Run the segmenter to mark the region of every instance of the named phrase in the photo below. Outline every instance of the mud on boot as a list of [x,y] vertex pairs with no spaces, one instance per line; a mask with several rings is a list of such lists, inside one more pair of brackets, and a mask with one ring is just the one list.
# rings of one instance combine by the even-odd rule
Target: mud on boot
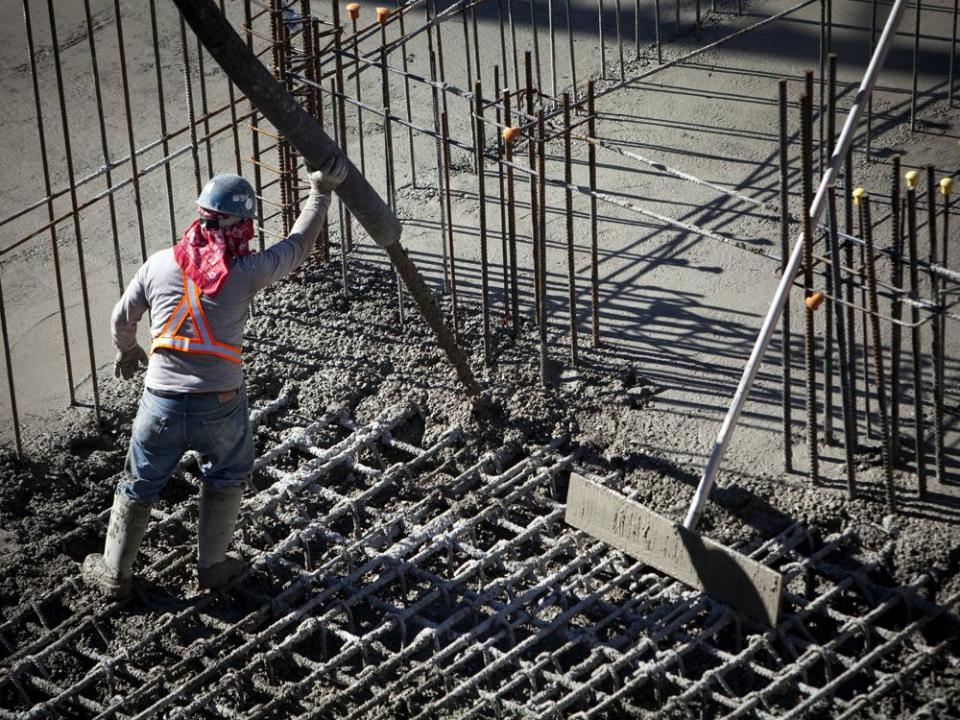
[[114,502],[109,522],[103,553],[90,554],[85,559],[82,566],[82,576],[86,585],[96,590],[107,599],[124,600],[130,597],[132,584],[132,567],[147,527],[150,514],[150,506],[134,502],[123,495],[114,495]]
[[240,508],[244,487],[240,486],[216,488],[203,484],[200,493],[198,528],[198,562],[197,575],[199,587],[203,589],[217,589],[227,584],[245,570],[247,564],[239,558],[225,554],[232,539]]

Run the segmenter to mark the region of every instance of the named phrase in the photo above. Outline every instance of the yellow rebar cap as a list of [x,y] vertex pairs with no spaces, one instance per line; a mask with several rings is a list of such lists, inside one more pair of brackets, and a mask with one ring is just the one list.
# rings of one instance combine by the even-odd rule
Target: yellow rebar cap
[[905,173],[905,177],[908,188],[914,189],[918,186],[919,174],[916,170],[912,170]]
[[941,193],[946,196],[950,195],[952,193],[953,185],[953,178],[946,177],[941,179],[939,184]]
[[353,2],[348,4],[347,4],[346,8],[350,18],[355,20],[359,18],[360,12],[361,7],[359,3]]
[[511,144],[519,137],[520,133],[520,127],[510,126],[512,127],[507,127],[502,130],[502,135],[503,139],[506,143]]
[[867,196],[867,191],[862,187],[856,187],[852,193],[852,198],[855,205],[859,206],[863,198]]
[[376,16],[378,24],[384,24],[389,17],[390,13],[390,9],[386,7],[376,7]]
[[823,293],[818,291],[814,293],[805,299],[805,306],[812,311],[816,311],[822,304],[825,297]]

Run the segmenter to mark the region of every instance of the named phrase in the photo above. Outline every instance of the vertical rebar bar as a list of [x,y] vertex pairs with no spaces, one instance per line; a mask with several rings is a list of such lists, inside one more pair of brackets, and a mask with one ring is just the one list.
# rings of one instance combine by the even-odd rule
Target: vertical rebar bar
[[661,0],[654,0],[655,39],[658,62],[659,64],[663,64],[661,33],[661,11],[660,4]]
[[89,294],[79,213],[79,207],[73,161],[70,130],[70,125],[68,117],[53,0],[47,0],[48,14],[62,129],[71,209],[77,253],[78,266],[90,369],[95,418],[98,425],[101,421],[101,410],[100,401]]
[[520,129],[513,127],[511,123],[510,100],[509,89],[503,89],[503,96],[505,126],[503,133],[505,146],[507,207],[509,268],[510,285],[509,289],[510,307],[510,317],[513,335],[517,335],[519,328],[519,310],[517,268],[516,226],[515,197],[513,159],[513,143]]
[[[861,321],[863,356],[863,389],[864,409],[867,435],[868,439],[873,436],[872,396],[871,391],[870,372],[869,342],[866,312],[867,303],[865,269],[865,246],[860,244],[860,261],[858,270],[861,302],[860,307],[864,309],[861,314]],[[859,219],[859,234],[863,238],[864,230],[864,218],[861,206],[858,213]]]
[[[340,135],[340,149],[347,156],[348,148],[346,127],[345,86],[343,68],[342,42],[343,26],[341,22],[339,7],[339,0],[332,0],[332,10],[333,34],[335,46],[335,64],[336,110],[337,122]],[[339,201],[340,214],[342,219],[341,255],[344,277],[344,295],[348,296],[347,254],[352,251],[352,215],[343,203]],[[383,121],[388,125],[388,119]]]
[[869,317],[871,325],[877,400],[882,442],[881,452],[884,475],[885,494],[888,510],[892,512],[896,509],[896,498],[893,471],[891,431],[888,418],[881,333],[879,319],[879,305],[878,301],[872,219],[869,196],[865,195],[861,199],[865,219],[866,267],[869,301]]
[[[848,384],[851,401],[851,418],[855,437],[858,432],[857,347],[856,343],[854,302],[855,290],[855,276],[850,272],[846,279],[844,291],[846,306],[846,342],[848,350]],[[852,151],[848,151],[844,164],[844,224],[845,234],[850,237],[853,233],[853,193],[854,187]],[[852,268],[854,264],[854,246],[848,239],[843,242],[845,266]],[[869,381],[865,380],[864,386],[865,408],[869,402]]]
[[948,106],[952,108],[954,103],[954,73],[956,53],[958,18],[958,11],[960,11],[960,0],[954,0],[954,4],[952,18],[952,24],[948,79]]
[[916,131],[916,121],[919,59],[920,43],[920,31],[922,11],[922,0],[915,0],[915,22],[914,43],[912,73],[912,83],[910,107],[910,123],[911,131]]
[[47,209],[47,217],[50,228],[49,233],[53,263],[65,367],[70,405],[76,405],[71,352],[66,315],[62,271],[59,249],[58,235],[56,230],[48,156],[36,61],[36,57],[31,14],[28,0],[24,0],[22,4],[33,93],[35,114],[35,122],[38,133],[40,160],[44,184],[45,202]]
[[[242,175],[242,160],[239,135],[239,125],[237,113],[237,101],[233,82],[228,77],[227,82],[229,104],[231,117],[231,125],[235,159],[235,171],[237,175]],[[303,16],[309,19],[309,0],[301,0],[304,8]],[[225,1],[220,0],[220,10],[226,16]],[[313,39],[308,25],[305,29],[305,38]],[[312,45],[307,55],[308,59],[313,57]],[[318,93],[312,91],[312,96]],[[158,56],[156,62],[160,64]],[[155,53],[159,50],[155,47]],[[315,81],[316,77],[310,78]]]
[[[841,395],[841,407],[843,415],[844,443],[847,480],[847,493],[849,498],[854,498],[856,494],[856,467],[854,455],[857,443],[856,434],[851,411],[847,369],[847,352],[845,326],[845,311],[839,302],[833,302],[831,309],[834,313],[837,333],[837,342],[840,365]],[[834,187],[828,190],[828,201],[829,243],[831,286],[837,293],[841,285],[840,274],[841,256],[838,232],[836,192]]]
[[[914,413],[914,447],[919,498],[925,500],[927,489],[925,461],[923,408],[922,401],[922,371],[921,334],[919,310],[914,303],[910,305],[911,328],[911,350],[913,375]],[[908,264],[911,298],[915,300],[919,298],[918,250],[917,245],[916,188],[918,180],[917,171],[911,171],[906,174],[907,186],[907,227],[909,260]]]
[[567,31],[569,51],[569,69],[570,73],[573,99],[575,103],[579,102],[579,96],[577,86],[577,80],[575,54],[575,49],[572,10],[570,0],[562,0],[564,4],[566,12]]
[[931,319],[931,355],[933,400],[934,462],[936,479],[939,484],[945,483],[944,431],[943,381],[940,359],[943,353],[943,324],[942,295],[940,291],[940,277],[932,270],[937,261],[937,214],[935,168],[931,165],[927,166],[927,198],[928,214],[927,218],[929,245],[928,251],[929,279],[931,290],[931,297],[937,308],[936,314]]
[[[778,83],[779,117],[779,155],[781,242],[781,275],[784,271],[790,254],[789,170],[788,151],[788,108],[787,81],[781,78]],[[788,297],[785,302],[781,318],[782,348],[782,373],[783,385],[782,412],[785,473],[793,472],[792,433],[792,339],[790,302]]]
[[587,83],[587,102],[588,124],[588,154],[590,201],[591,254],[591,306],[592,328],[592,346],[597,349],[600,345],[599,285],[598,256],[598,225],[596,192],[597,188],[596,167],[596,133],[595,94],[594,81],[590,79]]
[[572,176],[571,117],[571,99],[569,93],[563,93],[564,140],[564,162],[565,204],[568,276],[568,291],[570,326],[570,353],[571,363],[575,368],[578,364],[578,347],[575,258],[574,249],[574,230]]
[[[866,158],[869,163],[872,159],[872,134],[873,104],[874,98],[872,93],[868,101],[865,135],[865,142]],[[876,40],[877,16],[877,0],[872,0],[871,15],[870,55],[867,57],[872,57],[875,48]]]
[[[832,297],[835,292],[839,295],[839,272],[835,277],[832,266],[825,266],[824,273],[827,291],[825,323],[824,390],[825,419],[824,432],[825,441],[829,444],[833,444],[834,440],[833,416],[834,412],[833,394],[834,386],[834,301]],[[835,144],[836,124],[836,99],[837,55],[829,52],[827,59],[827,89],[826,136],[823,135],[823,85],[821,81],[821,115],[820,120],[821,138],[821,147],[825,146],[831,152]],[[836,228],[829,230],[835,236],[828,238],[832,252],[833,242],[839,242],[836,236]],[[835,193],[831,200],[834,205],[831,211],[835,211]],[[838,344],[845,341],[837,338]],[[841,260],[838,253],[837,264]],[[844,408],[845,423],[847,416]],[[821,152],[821,163],[824,156]]]
[[[606,69],[606,55],[604,27],[604,0],[598,0],[598,28],[600,52],[601,80],[607,80]],[[556,98],[557,93],[556,84],[554,83],[552,96]],[[555,57],[555,52],[551,54]]]
[[537,168],[539,191],[541,202],[539,208],[539,221],[541,241],[539,245],[539,264],[540,274],[537,280],[541,299],[540,314],[538,322],[540,361],[540,376],[541,386],[545,388],[549,382],[549,360],[547,344],[547,288],[546,249],[547,245],[546,214],[546,176],[545,172],[546,142],[544,112],[541,106],[537,113],[537,132],[539,148],[537,159]]
[[[413,189],[417,187],[414,135],[412,125],[412,107],[410,86],[408,51],[404,45],[400,49],[404,78],[404,95],[406,115],[408,126],[408,145],[410,158],[411,185]],[[401,4],[399,12],[399,28],[401,37],[405,37],[405,7]],[[478,80],[480,71],[478,65]]]
[[622,25],[622,15],[621,0],[615,0],[616,21],[617,39],[618,53],[620,72],[620,78],[622,82],[625,78],[625,64],[623,47],[622,32],[621,23]]
[[[338,196],[338,212],[340,236],[340,252],[342,292],[344,299],[350,300],[350,283],[348,265],[348,251],[346,238],[350,228],[350,214],[341,200]],[[344,134],[345,117],[342,113],[343,107],[340,91],[342,85],[335,77],[330,79],[331,113],[333,124],[333,136],[341,139],[341,151],[345,152]]]
[[452,215],[450,179],[450,164],[449,133],[446,114],[441,112],[440,118],[441,132],[441,142],[443,153],[444,191],[443,196],[448,220],[447,227],[447,237],[450,273],[452,306],[452,323],[455,342],[459,343],[459,333],[458,292],[456,274],[456,267],[454,243],[454,233]]
[[385,177],[387,192],[387,202],[393,210],[396,206],[396,195],[394,161],[394,151],[392,133],[391,106],[391,98],[387,59],[387,41],[386,28],[389,14],[377,11],[377,20],[380,26],[381,44],[380,50],[381,92],[381,99],[383,106],[384,165]]
[[361,173],[366,174],[364,133],[363,124],[362,89],[359,38],[357,30],[357,20],[359,16],[361,7],[359,3],[349,3],[347,7],[348,14],[351,19],[353,39],[353,52],[356,58],[354,70],[356,100],[357,134],[358,139]]
[[17,456],[22,460],[24,456],[20,422],[17,401],[11,353],[11,348],[6,317],[5,304],[2,287],[2,266],[0,266],[0,332],[2,336],[9,397]]
[[537,80],[537,88],[543,88],[542,76],[538,27],[536,10],[537,4],[537,0],[530,0],[529,5],[533,44],[533,58],[535,63]]
[[[323,94],[319,84],[322,80],[323,74],[321,68],[321,63],[319,23],[319,19],[310,17],[310,30],[313,37],[312,46],[314,50],[312,60],[314,67],[314,78],[318,84],[316,90],[316,120],[322,131],[325,127]],[[320,233],[317,240],[317,249],[319,253],[319,258],[322,263],[328,263],[330,259],[329,211],[324,217]],[[334,95],[330,94],[331,106],[334,102]]]
[[[903,306],[898,296],[891,297],[891,315],[893,322],[891,329],[891,399],[890,408],[891,430],[891,460],[895,468],[900,465],[901,448],[899,426],[900,386],[900,378],[902,335],[902,327],[900,323],[902,316]],[[902,287],[903,273],[903,239],[900,180],[901,160],[900,156],[894,156],[892,167],[891,210],[891,284],[898,288]]]
[[500,221],[501,253],[501,265],[503,285],[503,317],[507,318],[509,314],[509,301],[508,252],[508,234],[506,214],[504,162],[505,155],[504,140],[501,130],[509,124],[509,119],[502,115],[500,98],[501,98],[499,67],[495,66],[494,71],[494,88],[496,124],[498,131],[496,135],[497,146],[498,198]]
[[[260,251],[264,251],[265,245],[262,174],[260,164],[259,122],[257,108],[250,101],[249,105],[251,116],[250,122],[251,132],[251,142],[254,178],[254,186],[257,204],[257,214],[258,246]],[[252,19],[251,0],[244,0],[244,24],[246,32],[246,42],[251,51],[254,51],[254,45],[252,27]],[[314,27],[318,25],[319,21],[314,19]],[[331,94],[332,99],[336,96]]]
[[[471,51],[469,33],[469,26],[467,16],[467,7],[466,3],[461,10],[460,15],[462,21],[463,41],[463,47],[465,55],[465,61],[467,88],[472,88],[474,83],[473,79]],[[470,132],[471,138],[475,136],[475,127],[476,119],[471,111],[468,111],[468,116],[470,123]],[[478,166],[474,163],[474,171],[478,172]],[[473,160],[476,164],[476,157],[474,154]],[[468,106],[473,104],[468,101]]]
[[[533,262],[534,317],[538,320],[540,315],[539,311],[541,302],[538,279],[539,275],[539,259],[538,246],[539,240],[537,202],[537,177],[532,173],[529,178],[530,196],[531,238],[531,246]],[[526,105],[525,110],[528,117],[534,117],[534,92],[530,51],[525,54],[525,79],[526,83],[525,94]],[[533,130],[528,145],[528,162],[531,169],[536,168],[536,144],[533,139]]]
[[114,0],[114,9],[121,74],[121,85],[126,123],[130,166],[136,218],[142,261],[145,261],[147,256],[141,191],[137,157],[137,150],[134,135],[125,47],[120,6],[119,0]]
[[478,79],[474,86],[474,104],[476,120],[475,149],[476,153],[479,208],[479,228],[481,287],[481,305],[482,315],[484,366],[488,368],[492,365],[490,360],[489,293],[488,254],[487,239],[485,172],[484,159],[485,147],[484,106],[481,83]]
[[[816,404],[815,326],[814,315],[814,308],[806,301],[804,310],[805,328],[806,401],[807,441],[809,460],[809,477],[814,484],[819,484],[819,465],[817,435]],[[809,211],[813,196],[812,179],[813,146],[812,129],[812,94],[804,93],[801,97],[800,105],[803,198],[803,229],[804,237],[813,238]],[[804,294],[806,300],[813,296],[813,267],[812,242],[804,242]]]
[[200,90],[201,113],[203,121],[205,143],[205,151],[207,163],[207,176],[211,178],[214,174],[212,150],[210,139],[210,128],[209,109],[207,97],[205,72],[203,55],[204,51],[202,44],[198,37],[197,42],[197,59],[198,75]]
[[[104,115],[104,107],[95,38],[89,0],[83,0],[87,39],[89,47],[97,113],[105,182],[107,190],[113,186],[110,154]],[[115,199],[113,193],[108,193],[108,210],[114,254],[116,275],[119,293],[123,294],[124,288]]]
[[198,150],[198,144],[196,130],[196,123],[194,107],[189,54],[189,46],[187,40],[186,22],[181,15],[180,20],[181,48],[183,72],[185,91],[185,98],[187,113],[187,120],[190,132],[191,155],[194,173],[196,194],[200,194],[202,187],[202,182]]
[[640,56],[640,0],[635,0],[634,11],[634,25],[635,47],[635,60],[639,62]]
[[[166,112],[166,105],[163,81],[162,66],[156,10],[156,0],[150,0],[149,6],[153,52],[158,108],[157,112],[159,120],[161,139],[161,147],[164,158],[169,155],[169,145]],[[179,237],[176,225],[173,195],[172,173],[170,163],[164,163],[164,174],[170,236],[172,245],[176,243]],[[241,172],[238,164],[237,173]]]
[[[429,50],[431,84],[431,97],[435,146],[438,194],[442,197],[444,192],[442,150],[440,136],[440,105],[436,83],[436,59],[434,51]],[[440,212],[441,250],[443,274],[442,285],[442,292],[446,294],[448,287],[448,259],[446,245],[444,241],[448,219],[444,203],[440,201]]]

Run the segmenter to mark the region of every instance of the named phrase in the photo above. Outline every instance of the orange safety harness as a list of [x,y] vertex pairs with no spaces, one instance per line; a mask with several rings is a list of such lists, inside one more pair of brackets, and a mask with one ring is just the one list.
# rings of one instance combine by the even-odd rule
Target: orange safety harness
[[[241,348],[217,341],[208,324],[201,302],[201,294],[197,285],[183,273],[184,294],[162,331],[152,342],[151,352],[164,348],[182,352],[217,356],[238,364],[241,363]],[[177,334],[188,316],[199,337],[189,337]]]

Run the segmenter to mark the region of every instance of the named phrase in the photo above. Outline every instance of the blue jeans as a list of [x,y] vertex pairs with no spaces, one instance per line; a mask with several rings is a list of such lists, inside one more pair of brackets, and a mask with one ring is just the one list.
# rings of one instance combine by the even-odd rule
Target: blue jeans
[[254,461],[254,450],[245,394],[242,387],[232,399],[221,403],[216,394],[184,394],[173,397],[162,397],[144,390],[133,426],[123,477],[117,486],[117,492],[140,504],[151,504],[157,501],[162,490],[189,447],[200,453],[201,469],[204,482],[215,488],[242,486],[251,480]]

